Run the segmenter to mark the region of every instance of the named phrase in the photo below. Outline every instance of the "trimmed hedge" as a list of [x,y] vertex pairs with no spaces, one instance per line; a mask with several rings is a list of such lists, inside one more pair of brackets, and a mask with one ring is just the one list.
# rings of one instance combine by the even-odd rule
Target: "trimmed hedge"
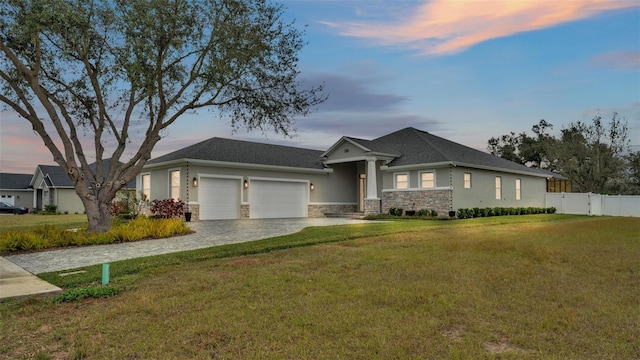
[[542,214],[552,214],[556,212],[556,208],[554,207],[545,208],[533,207],[521,207],[515,208],[496,207],[492,208],[468,208],[458,209],[456,216],[460,219],[482,217],[517,215]]

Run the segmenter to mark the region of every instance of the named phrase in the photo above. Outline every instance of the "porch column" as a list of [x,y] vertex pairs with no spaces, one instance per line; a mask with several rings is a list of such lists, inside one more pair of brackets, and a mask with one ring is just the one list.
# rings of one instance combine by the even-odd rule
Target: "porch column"
[[367,158],[367,195],[366,199],[378,199],[377,192],[377,185],[376,162],[376,158]]
[[364,205],[365,215],[374,215],[380,213],[381,206],[381,202],[378,197],[377,190],[377,181],[376,160],[375,156],[370,158],[366,158],[367,164],[367,171],[366,178],[367,188],[366,197],[364,200]]

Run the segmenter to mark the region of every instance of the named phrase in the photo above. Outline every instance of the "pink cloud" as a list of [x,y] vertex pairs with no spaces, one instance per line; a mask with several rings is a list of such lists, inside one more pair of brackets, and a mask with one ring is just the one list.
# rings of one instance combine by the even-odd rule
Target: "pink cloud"
[[597,65],[600,66],[618,69],[628,69],[635,70],[640,69],[640,51],[621,51],[619,52],[613,52],[602,54],[592,59],[592,62]]
[[587,18],[606,11],[639,6],[635,2],[613,0],[557,1],[523,0],[465,1],[435,0],[421,5],[405,18],[399,19],[392,23],[375,23],[355,22],[342,24],[327,22],[323,23],[339,30],[341,35],[371,39],[383,45],[404,47],[416,50],[425,55],[438,55],[458,53],[481,42],[522,32],[537,30],[576,20]]

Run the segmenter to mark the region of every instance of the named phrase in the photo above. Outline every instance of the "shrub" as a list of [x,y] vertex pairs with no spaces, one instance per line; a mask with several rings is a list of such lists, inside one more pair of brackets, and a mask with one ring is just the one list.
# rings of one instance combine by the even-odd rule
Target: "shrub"
[[155,218],[163,218],[165,219],[181,217],[184,213],[184,207],[185,203],[181,200],[176,201],[173,199],[169,199],[159,200],[157,199],[152,201],[151,211]]
[[435,210],[431,210],[430,214],[432,217],[436,217],[438,216],[438,212]]
[[57,205],[53,204],[46,204],[44,207],[44,213],[47,214],[56,214],[57,212]]
[[460,219],[479,217],[492,216],[515,215],[542,214],[552,214],[556,212],[556,209],[552,207],[548,208],[527,207],[525,208],[511,208],[495,207],[493,208],[478,208],[458,209],[456,215]]
[[137,198],[135,194],[124,192],[119,192],[117,195],[117,200],[114,200],[111,204],[111,217],[118,217],[124,219],[134,219],[139,215],[141,211],[142,205],[144,201]]
[[416,212],[416,215],[420,217],[424,216],[428,216],[430,214],[429,210],[425,209],[421,209]]
[[402,208],[390,208],[389,211],[389,215],[396,216],[402,216],[404,211]]

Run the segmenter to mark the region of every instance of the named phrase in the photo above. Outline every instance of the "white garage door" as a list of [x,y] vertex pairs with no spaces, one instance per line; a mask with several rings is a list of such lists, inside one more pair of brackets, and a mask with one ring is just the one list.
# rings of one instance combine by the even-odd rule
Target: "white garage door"
[[206,177],[202,177],[199,182],[198,189],[198,200],[200,207],[200,220],[237,219],[240,217],[240,191],[241,183],[239,179],[218,178]]
[[270,180],[251,180],[249,199],[250,203],[250,218],[288,218],[307,217],[308,211],[308,184],[304,182],[272,181]]

